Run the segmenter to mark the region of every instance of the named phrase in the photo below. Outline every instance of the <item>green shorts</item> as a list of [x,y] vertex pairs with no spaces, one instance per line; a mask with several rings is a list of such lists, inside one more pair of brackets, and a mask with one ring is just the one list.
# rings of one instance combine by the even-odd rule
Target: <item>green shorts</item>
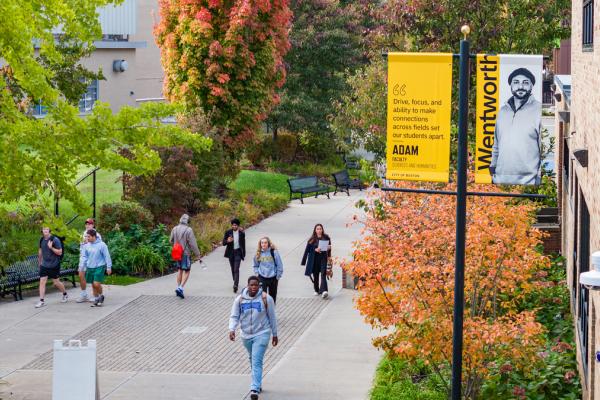
[[98,282],[102,283],[104,280],[105,276],[106,266],[102,266],[94,268],[89,268],[86,270],[86,274],[85,276],[86,282],[92,283],[93,282]]

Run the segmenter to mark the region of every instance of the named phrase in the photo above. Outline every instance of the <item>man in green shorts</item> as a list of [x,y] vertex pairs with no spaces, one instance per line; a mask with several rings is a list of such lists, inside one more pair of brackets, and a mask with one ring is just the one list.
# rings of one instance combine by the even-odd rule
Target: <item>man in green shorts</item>
[[106,244],[102,240],[98,239],[98,233],[93,229],[87,230],[87,239],[88,243],[82,248],[81,263],[86,269],[86,282],[92,282],[93,294],[95,298],[93,306],[102,306],[104,299],[102,292],[102,282],[104,281],[105,273],[111,274],[112,270],[112,263],[108,248]]

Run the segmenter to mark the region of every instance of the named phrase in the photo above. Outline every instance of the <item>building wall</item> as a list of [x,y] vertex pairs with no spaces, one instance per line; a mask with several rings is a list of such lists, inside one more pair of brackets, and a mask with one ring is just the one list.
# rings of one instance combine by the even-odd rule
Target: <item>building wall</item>
[[[136,49],[96,49],[93,54],[82,62],[85,67],[93,71],[98,71],[100,68],[106,80],[99,81],[98,96],[100,101],[109,103],[113,112],[117,112],[124,105],[135,106],[136,78],[137,69],[136,58]],[[116,60],[126,60],[128,64],[128,69],[124,72],[113,72],[113,62]]]
[[[577,321],[580,310],[578,306],[581,294],[578,278],[580,271],[576,267],[584,262],[579,251],[575,259],[575,250],[578,250],[582,233],[580,216],[582,200],[587,203],[590,215],[589,236],[589,253],[600,250],[600,90],[600,23],[600,1],[596,0],[594,7],[594,45],[592,51],[584,50],[582,44],[582,26],[583,0],[572,0],[572,19],[571,64],[572,86],[570,124],[569,132],[562,133],[570,137],[566,140],[570,153],[568,159],[560,160],[571,164],[569,189],[565,186],[566,182],[562,182],[561,219],[563,230],[562,252],[567,260],[568,282],[569,288],[575,288],[572,303],[575,319]],[[587,378],[583,379],[584,399],[600,399],[600,365],[595,360],[595,353],[600,350],[600,328],[598,314],[600,307],[600,292],[590,291],[588,325],[589,349]],[[577,161],[571,160],[573,151],[578,149],[588,149],[589,162],[587,168],[582,167]],[[578,358],[581,374],[583,371],[581,352],[581,343],[577,338]],[[563,149],[561,141],[556,140],[560,146],[557,152],[559,158]],[[575,322],[578,338],[582,335],[576,322]],[[559,128],[556,135],[560,135]],[[577,239],[578,245],[574,246]]]
[[147,43],[147,47],[137,50],[136,85],[136,91],[135,98],[139,100],[142,99],[151,99],[162,98],[163,71],[160,61],[160,52],[153,35],[154,22],[158,20],[159,15],[158,8],[158,0],[138,0],[138,15],[137,31],[131,40],[138,41],[143,41]]

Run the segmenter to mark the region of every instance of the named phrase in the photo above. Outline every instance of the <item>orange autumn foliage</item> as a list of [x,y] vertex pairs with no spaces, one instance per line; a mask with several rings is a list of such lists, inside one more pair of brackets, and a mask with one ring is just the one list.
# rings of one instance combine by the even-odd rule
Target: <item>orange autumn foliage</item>
[[[342,266],[350,273],[360,278],[357,308],[374,328],[386,330],[386,334],[374,340],[375,346],[409,360],[424,359],[441,377],[448,378],[443,372],[451,363],[453,314],[456,199],[452,196],[380,192],[372,194],[364,205],[368,212],[365,221],[365,236],[355,244],[354,259]],[[549,268],[549,260],[535,249],[543,234],[532,228],[533,205],[495,197],[468,197],[467,210],[467,240],[466,249],[463,377],[465,398],[474,398],[491,364],[498,359],[511,359],[515,365],[525,367],[534,360],[542,339],[543,327],[535,321],[535,313],[518,310],[518,302],[538,285],[536,272]],[[471,185],[472,191],[491,191],[492,187]],[[402,183],[402,187],[417,187],[413,184]],[[451,183],[444,190],[456,190]]]

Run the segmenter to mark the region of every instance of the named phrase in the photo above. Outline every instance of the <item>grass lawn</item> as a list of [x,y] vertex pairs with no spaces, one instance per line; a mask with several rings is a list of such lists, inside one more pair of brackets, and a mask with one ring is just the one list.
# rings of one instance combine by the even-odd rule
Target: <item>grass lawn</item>
[[260,189],[264,190],[270,193],[288,195],[289,193],[289,187],[287,183],[288,176],[283,174],[277,173],[246,170],[242,170],[237,178],[230,186],[230,188],[242,194],[255,192]]
[[[122,184],[119,180],[122,175],[121,171],[105,170],[101,169],[96,172],[96,211],[98,212],[100,207],[104,204],[120,201],[123,193]],[[78,185],[78,187],[86,203],[91,205],[93,198],[93,180],[91,175]],[[61,201],[59,205],[59,214],[64,217],[67,221],[76,215],[71,203],[67,201]],[[76,227],[83,224],[84,219],[92,215],[92,207],[90,206],[85,215],[82,215],[71,225]],[[86,168],[81,170],[79,176],[85,176],[90,170]]]

